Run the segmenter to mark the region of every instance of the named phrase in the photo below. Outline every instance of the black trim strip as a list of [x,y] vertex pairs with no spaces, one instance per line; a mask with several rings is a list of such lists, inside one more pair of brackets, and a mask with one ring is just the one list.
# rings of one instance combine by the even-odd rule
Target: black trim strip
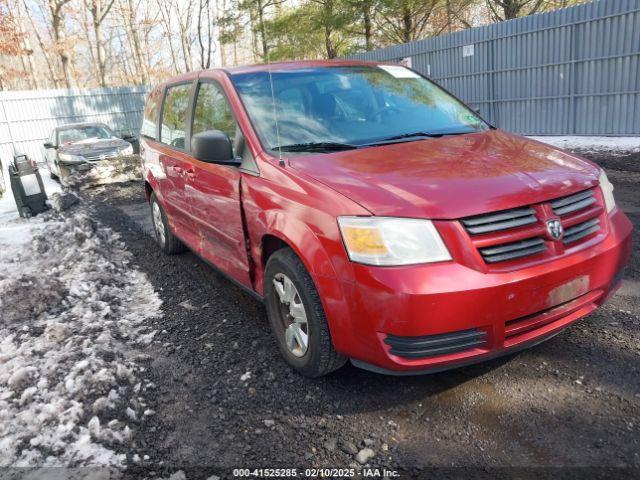
[[484,345],[487,342],[483,340],[477,340],[455,345],[450,345],[441,347],[419,350],[400,350],[392,348],[390,352],[392,354],[406,358],[423,358],[458,352],[467,350]]
[[495,255],[483,255],[483,259],[484,259],[486,263],[495,263],[514,259],[527,256],[532,255],[546,251],[548,246],[543,242],[542,244],[527,248],[511,252]]
[[491,247],[481,248],[480,251],[483,256],[491,256],[523,249],[544,244],[544,239],[538,237],[511,243]]
[[586,190],[572,195],[551,201],[550,203],[553,209],[559,208],[579,201],[593,196],[594,195],[592,190]]
[[572,195],[551,201],[550,204],[555,214],[560,216],[580,210],[581,210],[595,203],[596,201],[593,190],[589,190],[583,191]]
[[488,233],[503,230],[514,228],[535,223],[537,222],[535,215],[529,215],[531,216],[517,218],[512,220],[488,224],[472,227],[466,227],[467,232],[471,234],[477,234]]
[[422,358],[467,350],[487,344],[486,343],[487,332],[477,329],[472,329],[455,332],[424,336],[408,337],[404,337],[392,335],[387,335],[384,341],[386,344],[391,346],[391,353],[395,355],[407,358]]
[[492,214],[473,216],[461,220],[465,226],[474,226],[491,223],[523,217],[535,214],[535,211],[531,208],[525,208],[521,209],[517,209],[509,210]]
[[554,208],[553,210],[555,214],[560,216],[580,210],[581,210],[595,203],[596,201],[595,197],[591,197],[579,201],[575,203],[570,204],[560,208]]
[[565,235],[563,241],[564,244],[572,243],[587,236],[600,230],[600,224],[597,218],[582,223],[570,228],[565,231]]

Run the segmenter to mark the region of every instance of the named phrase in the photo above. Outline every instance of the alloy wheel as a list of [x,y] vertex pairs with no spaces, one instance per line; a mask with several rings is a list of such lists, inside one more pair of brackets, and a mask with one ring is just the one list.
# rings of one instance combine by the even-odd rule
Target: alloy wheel
[[291,279],[283,273],[279,273],[274,276],[273,283],[280,302],[278,311],[280,323],[284,332],[285,345],[290,353],[297,357],[303,357],[307,351],[309,343],[309,329],[305,307],[299,293]]
[[161,211],[160,207],[157,202],[153,202],[152,207],[152,215],[154,227],[157,237],[161,245],[164,246],[165,242],[165,229]]

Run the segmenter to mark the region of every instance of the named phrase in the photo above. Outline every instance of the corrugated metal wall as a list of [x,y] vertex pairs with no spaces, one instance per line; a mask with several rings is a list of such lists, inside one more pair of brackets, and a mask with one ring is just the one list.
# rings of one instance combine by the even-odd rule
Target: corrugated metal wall
[[482,113],[491,122],[504,129],[525,134],[640,135],[640,0],[600,0],[591,3],[527,17],[355,55],[350,58],[379,61],[399,61],[411,56],[412,67],[433,79]]
[[142,117],[142,112],[148,88],[144,86],[131,87],[30,91],[10,91],[0,92],[0,158],[5,166],[12,160],[14,152],[25,153],[38,162],[43,159],[44,151],[42,144],[50,135],[54,127],[68,123],[92,121],[103,122],[115,130],[128,128],[138,135]]

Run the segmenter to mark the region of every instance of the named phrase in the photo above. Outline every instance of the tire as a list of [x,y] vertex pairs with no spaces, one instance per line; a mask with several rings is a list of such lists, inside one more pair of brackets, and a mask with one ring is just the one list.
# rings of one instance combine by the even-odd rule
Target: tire
[[[312,279],[298,256],[290,248],[284,248],[275,252],[268,260],[265,275],[265,302],[270,324],[282,355],[289,366],[305,376],[314,378],[328,374],[342,367],[348,359],[335,351],[320,298]],[[282,298],[287,297],[285,283],[288,278],[295,288],[290,303],[283,303]],[[301,347],[303,342],[290,340],[305,337],[299,334],[298,329],[307,335],[306,349]],[[306,324],[306,333],[303,323],[299,322],[301,314],[300,304],[303,308]],[[296,315],[291,314],[295,310]]]
[[167,254],[175,254],[184,252],[186,248],[182,242],[172,233],[169,227],[166,215],[162,207],[158,201],[155,193],[152,193],[150,197],[150,207],[153,227],[156,240],[161,249]]

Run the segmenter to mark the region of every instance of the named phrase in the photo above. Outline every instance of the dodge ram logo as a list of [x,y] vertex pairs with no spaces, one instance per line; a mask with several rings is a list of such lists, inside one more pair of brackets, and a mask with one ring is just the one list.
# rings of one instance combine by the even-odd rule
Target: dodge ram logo
[[563,227],[560,221],[556,219],[546,221],[547,230],[551,238],[555,240],[560,240],[564,233]]

